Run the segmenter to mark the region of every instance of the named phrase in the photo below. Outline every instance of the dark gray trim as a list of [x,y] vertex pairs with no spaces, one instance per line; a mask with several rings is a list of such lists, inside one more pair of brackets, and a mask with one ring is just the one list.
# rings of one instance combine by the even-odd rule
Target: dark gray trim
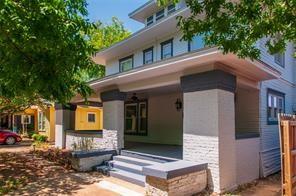
[[103,102],[112,101],[118,100],[123,101],[126,99],[126,93],[124,92],[120,92],[117,88],[116,90],[106,91],[101,93],[101,99]]
[[214,89],[219,89],[231,92],[235,92],[236,88],[236,76],[233,75],[229,73],[225,72],[221,70],[215,70],[211,71],[200,73],[184,76],[181,77],[181,86],[182,90],[184,93],[191,92],[207,90]]
[[75,111],[77,109],[77,105],[69,103],[65,104],[55,103],[54,107],[56,111],[57,110],[68,110]]
[[161,61],[163,58],[163,46],[169,43],[171,43],[171,57],[175,56],[173,54],[173,38],[172,38],[168,40],[161,43],[160,42],[161,48]]
[[[125,57],[121,59],[119,59],[119,72],[123,72],[131,70],[134,68],[134,60],[133,56],[135,55],[131,55],[126,57]],[[131,58],[132,60],[132,68],[128,70],[123,71],[121,67],[121,62],[126,60]]]
[[250,133],[236,133],[235,136],[236,140],[245,139],[253,138],[257,138],[260,137],[260,133],[252,132],[248,132]]
[[152,51],[152,61],[153,62],[149,63],[146,64],[150,64],[154,62],[154,47],[153,46],[144,50],[143,51],[143,65],[146,65],[145,60],[146,60],[145,57],[145,53],[151,51]]
[[195,172],[206,170],[207,170],[208,163],[200,163],[202,164],[197,163],[180,160],[181,161],[176,161],[164,163],[160,163],[161,165],[156,164],[149,166],[144,166],[142,170],[145,175],[165,179],[170,179],[188,174]]
[[85,158],[97,156],[107,155],[108,154],[117,155],[117,151],[115,150],[97,150],[93,151],[84,151],[72,152],[71,154],[73,158]]
[[102,107],[102,103],[101,102],[87,101],[86,102],[82,102],[72,103],[74,105],[81,106],[85,106],[98,107]]
[[285,93],[269,88],[267,88],[266,99],[266,107],[267,125],[278,125],[278,121],[270,121],[268,118],[268,96],[270,93],[275,95],[280,96],[283,98],[283,112],[285,112]]

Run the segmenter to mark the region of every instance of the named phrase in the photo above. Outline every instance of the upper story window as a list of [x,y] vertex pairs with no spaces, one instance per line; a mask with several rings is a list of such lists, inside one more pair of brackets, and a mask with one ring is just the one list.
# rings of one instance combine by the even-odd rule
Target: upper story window
[[285,67],[285,53],[278,53],[274,54],[274,59],[275,63],[276,63],[282,67]]
[[164,59],[169,58],[173,56],[173,39],[169,39],[171,40],[168,40],[164,42],[161,43],[161,59]]
[[129,56],[119,60],[119,66],[120,72],[122,72],[130,70],[133,68],[133,55],[131,56]]
[[143,64],[149,64],[153,62],[153,47],[152,47],[150,48],[149,48],[143,51]]
[[161,10],[156,13],[156,21],[157,21],[164,17],[165,11],[164,13],[164,9]]
[[149,26],[152,24],[153,24],[153,19],[154,19],[153,15],[149,17],[146,19],[146,25]]
[[172,4],[167,7],[167,11],[168,15],[171,14],[176,11],[176,7],[175,4]]
[[267,120],[268,124],[277,124],[278,122],[278,114],[284,112],[285,102],[285,97],[284,93],[279,92],[271,89],[268,89],[267,94]]
[[188,45],[188,50],[191,51],[197,50],[205,47],[203,46],[205,45],[203,39],[203,37],[199,35],[194,36],[192,39],[193,40],[189,42]]

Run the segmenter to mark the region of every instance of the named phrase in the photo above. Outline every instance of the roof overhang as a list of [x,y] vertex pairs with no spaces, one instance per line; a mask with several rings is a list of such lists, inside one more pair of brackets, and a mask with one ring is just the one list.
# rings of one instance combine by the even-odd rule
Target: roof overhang
[[93,60],[98,64],[105,65],[109,59],[119,58],[126,55],[130,55],[134,50],[141,49],[140,46],[152,44],[156,41],[154,40],[162,39],[163,37],[173,33],[174,32],[178,31],[177,27],[177,23],[176,16],[183,16],[185,17],[190,15],[190,8],[184,8],[179,10],[175,13],[168,17],[158,22],[151,26],[143,28],[143,29],[135,33],[126,39],[113,45],[112,46],[101,51],[97,53],[93,56]]
[[228,54],[224,55],[222,51],[221,51],[216,48],[206,48],[201,50],[184,54],[165,60],[160,61],[153,64],[140,67],[134,69],[126,72],[113,75],[97,80],[89,82],[89,84],[96,92],[104,90],[109,88],[107,87],[121,86],[130,83],[136,83],[143,80],[153,80],[153,78],[158,78],[168,76],[166,75],[177,73],[177,77],[184,75],[189,74],[189,71],[196,69],[196,68],[213,64],[218,65],[222,68],[235,75],[243,78],[247,78],[255,82],[263,81],[264,80],[275,79],[280,77],[280,72],[273,68],[262,62],[257,60],[253,61],[249,59],[242,59],[233,54]]
[[129,13],[129,17],[135,20],[140,22],[145,23],[145,19],[150,16],[157,11],[160,7],[158,5],[156,0],[150,0],[135,10],[133,12]]

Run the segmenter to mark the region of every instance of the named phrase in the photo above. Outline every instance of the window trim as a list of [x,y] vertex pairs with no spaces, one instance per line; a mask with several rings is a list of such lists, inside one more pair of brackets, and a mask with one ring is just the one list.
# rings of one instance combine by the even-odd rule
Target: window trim
[[[283,68],[285,68],[285,52],[283,53],[277,53],[273,55],[274,57],[274,62],[278,65]],[[276,60],[276,56],[274,56],[279,54],[279,55],[283,55],[283,60],[282,64]]]
[[[146,99],[140,99],[142,100],[134,101],[125,101],[124,104],[124,135],[130,135],[143,136],[147,136],[148,134],[148,100]],[[136,131],[135,133],[127,132],[126,131],[126,105],[128,105],[129,104],[136,104],[137,106],[137,118]],[[139,115],[139,107],[140,103],[144,103],[145,101],[146,107],[146,129],[145,133],[139,133],[139,121],[138,123],[139,119],[138,117]]]
[[[42,121],[44,117],[45,113],[44,111],[38,111],[38,131],[41,132],[45,132],[46,126],[44,122],[44,128],[43,126],[43,122]],[[40,120],[40,113],[42,117]],[[40,124],[41,122],[42,127],[41,129]]]
[[[163,46],[169,43],[171,43],[171,57],[168,58],[170,58],[174,56],[173,53],[173,38],[170,39],[165,41],[159,44],[161,44],[161,60],[165,59],[163,57]],[[166,59],[168,59],[167,57]]]
[[[152,64],[154,61],[154,47],[153,46],[144,50],[143,51],[143,65]],[[145,59],[146,61],[145,57],[145,53],[150,51],[151,51],[152,51],[152,62],[150,63],[145,63]]]
[[[129,55],[131,56],[127,56],[123,58],[119,59],[119,71],[120,73],[123,72],[129,71],[133,69],[134,67],[134,55]],[[132,65],[131,69],[123,71],[121,65],[122,62],[128,59],[132,58],[130,59],[132,59]]]
[[268,115],[268,110],[269,94],[272,94],[283,98],[283,112],[285,112],[285,93],[269,88],[267,88],[266,97],[266,104],[267,110],[266,108],[267,125],[278,125],[278,121],[270,121]]
[[[96,113],[94,112],[87,112],[87,123],[96,123]],[[94,116],[94,121],[89,121],[89,114],[93,114]]]

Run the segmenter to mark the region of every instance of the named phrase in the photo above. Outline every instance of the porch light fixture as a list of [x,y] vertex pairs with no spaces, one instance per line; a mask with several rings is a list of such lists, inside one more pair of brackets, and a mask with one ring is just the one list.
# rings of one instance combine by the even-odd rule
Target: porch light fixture
[[133,93],[133,96],[131,97],[132,101],[136,102],[139,101],[138,96],[137,98],[136,93]]
[[178,97],[175,103],[175,106],[178,112],[179,111],[181,110],[183,105],[180,99]]

